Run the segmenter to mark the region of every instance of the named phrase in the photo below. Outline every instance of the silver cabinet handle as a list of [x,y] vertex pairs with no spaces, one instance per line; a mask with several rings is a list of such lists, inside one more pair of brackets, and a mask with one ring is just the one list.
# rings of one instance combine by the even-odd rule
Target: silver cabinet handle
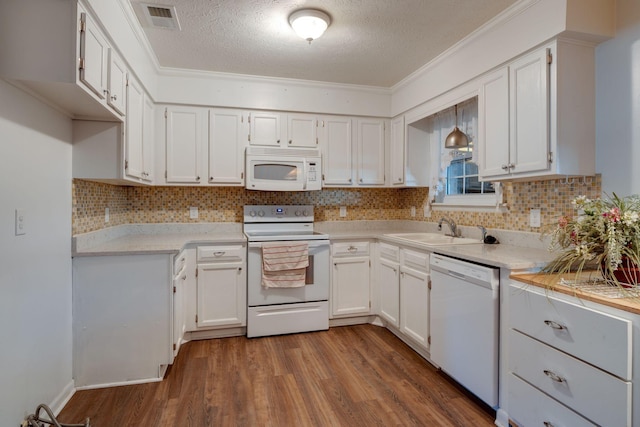
[[554,427],[554,426],[551,422],[545,421],[544,420],[543,425],[546,427]]
[[225,254],[227,252],[223,251],[216,251],[218,252],[214,252],[213,254],[215,257],[219,257]]
[[290,144],[292,144],[292,140],[290,138],[289,143]]
[[200,181],[200,176],[197,176],[196,179],[198,181]]
[[111,99],[114,101],[117,100],[117,95],[113,95],[112,97],[111,95]]
[[280,139],[278,139],[277,142],[277,144],[280,144]]
[[507,170],[509,169],[509,166],[505,164],[506,165],[502,165],[501,168],[506,171]]
[[553,381],[558,383],[562,383],[566,382],[566,379],[560,376],[552,371],[548,370],[544,370],[543,373]]
[[556,330],[563,330],[567,329],[567,327],[558,323],[554,321],[548,320],[544,320],[544,323],[548,326]]
[[362,177],[361,179],[360,177],[359,182],[362,183],[363,181]]
[[182,276],[181,279],[182,280],[186,280],[187,277],[186,274]]
[[350,246],[347,250],[350,252],[352,252],[357,251],[357,247],[354,246]]
[[352,183],[352,179],[350,177],[348,181],[350,183]]
[[402,180],[402,178],[400,177],[398,177],[398,181],[401,182]]

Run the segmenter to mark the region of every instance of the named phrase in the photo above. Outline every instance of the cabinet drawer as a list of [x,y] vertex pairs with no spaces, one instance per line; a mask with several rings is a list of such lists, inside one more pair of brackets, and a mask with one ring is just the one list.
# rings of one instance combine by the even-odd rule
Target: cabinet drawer
[[429,253],[419,252],[407,249],[402,249],[402,264],[405,266],[415,268],[427,272],[429,271]]
[[595,425],[550,397],[536,389],[513,374],[509,374],[508,381],[508,408],[509,418],[513,419],[521,427],[535,426],[574,427],[593,427]]
[[245,248],[241,245],[218,245],[214,246],[199,246],[197,249],[197,263],[208,262],[206,263],[217,262],[242,261],[245,256]]
[[613,427],[631,426],[631,383],[624,381],[540,342],[513,330],[509,330],[509,370],[521,378],[582,415],[598,424]]
[[630,380],[632,371],[632,322],[584,306],[563,301],[548,295],[544,295],[522,287],[526,285],[515,282],[511,287],[509,304],[510,310],[510,326],[515,329],[609,372],[626,380]]
[[400,250],[399,247],[381,242],[379,244],[380,257],[383,258],[394,261],[399,262],[399,254]]
[[367,241],[362,241],[358,242],[348,242],[332,243],[332,256],[358,256],[369,255],[369,249],[370,243]]

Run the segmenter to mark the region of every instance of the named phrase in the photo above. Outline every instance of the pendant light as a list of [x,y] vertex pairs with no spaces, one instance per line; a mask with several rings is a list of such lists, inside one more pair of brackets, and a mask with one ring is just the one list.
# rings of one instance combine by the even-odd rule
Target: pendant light
[[456,149],[468,147],[469,143],[467,135],[458,128],[457,123],[457,103],[455,106],[455,121],[456,121],[454,130],[446,137],[445,142],[445,148],[450,149]]

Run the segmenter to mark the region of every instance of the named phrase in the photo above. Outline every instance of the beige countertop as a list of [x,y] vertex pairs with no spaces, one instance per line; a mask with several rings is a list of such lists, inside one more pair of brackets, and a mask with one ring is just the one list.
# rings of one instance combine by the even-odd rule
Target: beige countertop
[[[186,246],[191,244],[244,243],[246,238],[242,231],[242,223],[211,223],[209,224],[136,224],[119,226],[74,236],[73,241],[73,256],[93,256],[170,253],[176,254]],[[377,239],[388,243],[450,256],[466,260],[514,270],[539,269],[553,258],[547,249],[527,247],[522,237],[516,234],[516,238],[500,238],[508,244],[487,245],[481,243],[475,244],[443,246],[433,246],[387,236],[391,234],[412,231],[432,231],[405,222],[381,221],[355,221],[348,224],[322,223],[315,230],[327,233],[332,241],[356,239]],[[471,231],[477,231],[470,227],[465,234],[471,236]]]
[[[512,280],[547,289],[551,292],[557,292],[577,297],[581,299],[594,302],[636,314],[640,314],[640,297],[635,297],[631,296],[622,298],[611,298],[592,292],[578,289],[560,284],[560,279],[571,280],[576,280],[576,275],[571,273],[565,274],[552,274],[538,273],[536,274],[518,274],[509,276]],[[587,275],[586,279],[596,272],[583,272],[583,277]]]

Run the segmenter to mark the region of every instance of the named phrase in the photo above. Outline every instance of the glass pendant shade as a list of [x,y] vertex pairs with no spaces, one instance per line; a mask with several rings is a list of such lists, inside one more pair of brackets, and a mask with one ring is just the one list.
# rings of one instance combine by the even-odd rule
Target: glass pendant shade
[[310,43],[321,36],[329,26],[330,22],[330,17],[325,13],[319,10],[309,9],[304,9],[295,12],[289,16],[289,23],[296,33],[296,34]]

